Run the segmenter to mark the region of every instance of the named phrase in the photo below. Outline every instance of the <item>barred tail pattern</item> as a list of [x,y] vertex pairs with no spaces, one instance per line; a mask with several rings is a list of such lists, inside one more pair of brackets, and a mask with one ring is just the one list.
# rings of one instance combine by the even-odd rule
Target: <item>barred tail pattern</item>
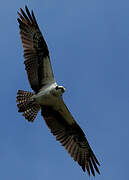
[[40,108],[40,106],[39,105],[34,103],[30,101],[30,99],[34,94],[34,93],[26,91],[20,90],[18,90],[16,99],[18,110],[18,112],[22,112],[22,114],[25,118],[26,119],[31,122],[33,122],[36,117],[37,114]]

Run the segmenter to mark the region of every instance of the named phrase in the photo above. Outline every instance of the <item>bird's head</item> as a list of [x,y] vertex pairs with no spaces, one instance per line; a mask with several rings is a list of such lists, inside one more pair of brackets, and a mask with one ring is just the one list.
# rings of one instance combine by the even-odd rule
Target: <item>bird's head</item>
[[62,95],[65,91],[66,89],[62,86],[58,86],[58,84],[55,88],[55,94],[58,95]]

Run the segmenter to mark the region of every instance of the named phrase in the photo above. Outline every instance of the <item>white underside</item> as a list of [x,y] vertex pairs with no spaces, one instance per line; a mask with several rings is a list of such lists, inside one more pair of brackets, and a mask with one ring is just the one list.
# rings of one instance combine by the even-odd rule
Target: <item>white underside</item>
[[31,97],[35,100],[36,103],[40,105],[44,105],[53,107],[54,110],[59,111],[63,118],[70,124],[74,123],[75,121],[71,114],[65,105],[63,100],[62,97],[63,96],[55,96],[53,93],[54,90],[57,85],[56,83],[51,83],[53,84],[50,84],[42,88],[39,93]]
[[53,96],[52,91],[56,86],[57,84],[56,83],[52,83],[52,84],[47,85],[42,88],[39,92],[39,93],[33,96],[32,98],[34,98],[35,102],[40,105],[53,106],[54,104],[55,102],[56,104],[57,98],[58,97]]

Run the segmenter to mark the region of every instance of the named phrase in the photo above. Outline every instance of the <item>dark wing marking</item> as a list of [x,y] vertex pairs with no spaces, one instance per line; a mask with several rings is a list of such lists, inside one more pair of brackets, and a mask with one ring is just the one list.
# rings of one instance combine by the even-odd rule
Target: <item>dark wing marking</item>
[[18,12],[19,17],[18,20],[19,24],[20,32],[22,43],[24,50],[25,64],[26,69],[28,76],[29,81],[32,89],[36,92],[38,92],[40,88],[44,85],[53,81],[54,81],[54,77],[50,61],[49,53],[48,48],[44,39],[41,33],[35,18],[33,11],[32,11],[31,15],[26,5],[25,10],[26,8],[26,13],[21,9],[20,8],[21,14]]
[[[62,106],[61,104],[61,109],[58,111],[54,110],[52,107],[42,106],[41,109],[41,114],[42,114],[44,118],[46,123],[50,129],[53,135],[56,136],[56,140],[60,141],[60,142],[71,156],[74,160],[78,162],[78,164],[82,167],[83,171],[87,170],[87,171],[90,176],[90,170],[94,177],[95,175],[95,170],[100,174],[99,170],[97,166],[98,165],[100,165],[91,148],[86,138],[84,133],[80,127],[75,121],[73,122],[73,119],[70,124],[70,119],[68,120],[66,120],[62,113],[64,111],[63,108],[67,109],[68,112],[72,118],[73,118],[68,110],[65,105],[64,103]],[[68,117],[67,114],[66,117]]]

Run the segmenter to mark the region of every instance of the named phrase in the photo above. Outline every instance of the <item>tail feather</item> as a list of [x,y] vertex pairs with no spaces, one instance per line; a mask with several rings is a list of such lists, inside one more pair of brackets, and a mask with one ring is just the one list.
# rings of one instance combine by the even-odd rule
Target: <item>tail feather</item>
[[16,102],[18,102],[17,107],[18,105],[18,112],[22,112],[22,115],[29,121],[33,122],[40,108],[40,106],[39,105],[34,103],[31,101],[30,102],[30,98],[34,95],[34,93],[21,90],[18,90],[17,95]]

